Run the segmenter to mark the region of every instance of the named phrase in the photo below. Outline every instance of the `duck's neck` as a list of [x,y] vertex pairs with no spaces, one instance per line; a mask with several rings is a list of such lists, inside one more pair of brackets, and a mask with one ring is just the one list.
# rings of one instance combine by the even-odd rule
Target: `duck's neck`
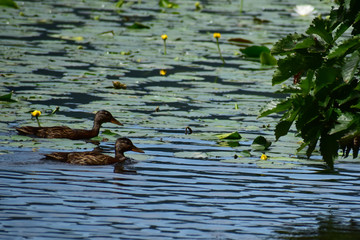
[[115,159],[119,161],[120,162],[121,161],[125,161],[126,159],[125,154],[124,156],[124,152],[115,151]]
[[91,131],[94,136],[98,136],[100,130],[101,124],[102,123],[95,122],[94,123],[93,127]]

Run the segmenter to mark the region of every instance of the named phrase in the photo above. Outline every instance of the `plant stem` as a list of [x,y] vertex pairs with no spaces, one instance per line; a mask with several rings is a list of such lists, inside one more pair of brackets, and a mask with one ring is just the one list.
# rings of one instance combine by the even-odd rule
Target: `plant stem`
[[222,56],[219,44],[219,41],[217,37],[216,40],[217,45],[221,60],[222,60],[223,64],[225,64],[225,62]]
[[39,120],[37,116],[36,115],[36,119],[39,127],[41,127],[40,121]]
[[243,0],[241,0],[240,5],[240,14],[242,14],[243,10]]
[[166,40],[164,40],[164,55],[168,54],[167,53],[166,48]]

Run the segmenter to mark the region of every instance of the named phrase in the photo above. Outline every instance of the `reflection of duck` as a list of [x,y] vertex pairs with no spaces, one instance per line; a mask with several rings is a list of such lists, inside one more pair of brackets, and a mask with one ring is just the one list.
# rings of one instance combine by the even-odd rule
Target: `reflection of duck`
[[57,138],[80,139],[87,139],[98,136],[100,128],[103,123],[110,122],[119,125],[123,125],[119,121],[114,118],[111,113],[105,110],[100,110],[95,115],[93,128],[90,130],[76,129],[72,129],[66,126],[42,127],[37,127],[27,126],[21,127],[16,129],[20,134],[33,135],[44,138]]
[[115,144],[115,157],[113,157],[103,154],[96,150],[87,152],[56,152],[49,154],[44,155],[49,159],[56,160],[73,164],[86,165],[105,165],[112,164],[120,162],[124,162],[127,158],[125,157],[124,152],[129,151],[144,153],[144,151],[134,146],[132,142],[127,138],[118,138]]

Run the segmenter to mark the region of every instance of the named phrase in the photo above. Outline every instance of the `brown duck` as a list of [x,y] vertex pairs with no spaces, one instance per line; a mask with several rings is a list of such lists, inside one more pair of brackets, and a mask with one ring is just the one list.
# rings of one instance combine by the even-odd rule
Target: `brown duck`
[[45,154],[46,158],[49,159],[56,160],[72,164],[85,165],[105,165],[123,162],[127,159],[123,153],[127,151],[132,151],[142,153],[144,153],[144,151],[134,146],[132,142],[127,138],[118,138],[115,144],[115,158],[108,155],[103,154],[96,150],[87,152],[56,152],[49,154]]
[[42,127],[38,127],[26,126],[15,129],[21,134],[28,135],[34,135],[38,137],[47,138],[57,138],[80,139],[87,139],[92,138],[98,136],[100,128],[103,123],[110,122],[119,125],[124,125],[114,118],[111,113],[105,110],[100,110],[95,115],[93,128],[90,130],[76,129],[72,129],[66,126]]

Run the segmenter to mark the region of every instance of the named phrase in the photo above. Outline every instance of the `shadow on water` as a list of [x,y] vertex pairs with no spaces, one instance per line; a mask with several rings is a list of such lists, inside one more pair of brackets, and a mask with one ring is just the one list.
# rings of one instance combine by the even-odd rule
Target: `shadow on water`
[[359,239],[360,233],[360,226],[359,222],[353,219],[348,220],[332,214],[328,214],[330,215],[318,217],[316,227],[307,228],[298,230],[298,228],[303,228],[301,224],[296,225],[292,226],[287,226],[280,230],[276,230],[277,234],[271,237],[271,239],[297,240],[346,240],[350,240]]

